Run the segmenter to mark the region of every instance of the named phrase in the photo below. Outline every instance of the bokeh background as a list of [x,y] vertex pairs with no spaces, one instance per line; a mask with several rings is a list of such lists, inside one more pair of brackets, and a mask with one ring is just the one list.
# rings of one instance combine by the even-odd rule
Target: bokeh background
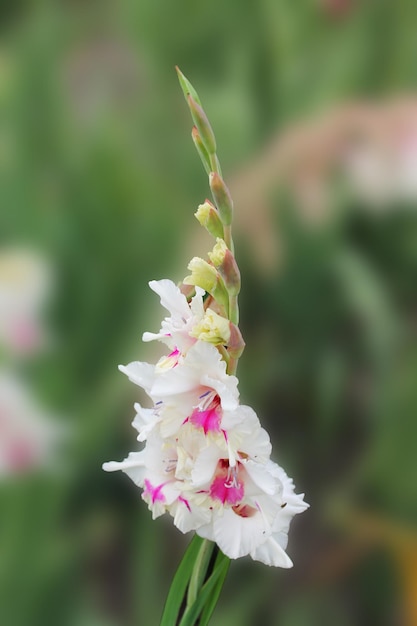
[[162,312],[146,283],[151,279],[184,277],[189,258],[210,248],[192,214],[208,194],[206,176],[190,139],[191,121],[173,70],[177,63],[198,90],[216,132],[223,171],[236,201],[235,238],[243,280],[241,326],[247,345],[239,367],[241,398],[255,408],[273,440],[274,458],[285,467],[312,508],[293,522],[288,550],[296,565],[291,571],[273,570],[247,560],[233,563],[213,624],[304,626],[417,626],[417,350],[416,345],[417,191],[417,4],[412,0],[286,0],[189,2],[80,0],[54,2],[21,0],[0,6],[0,198],[0,622],[1,626],[151,626],[158,623],[169,584],[187,541],[165,518],[153,522],[135,486],[122,474],[104,474],[101,463],[122,458],[136,444],[131,422],[139,392],[116,370],[119,363],[153,358],[152,348],[140,342],[143,330],[158,330]]

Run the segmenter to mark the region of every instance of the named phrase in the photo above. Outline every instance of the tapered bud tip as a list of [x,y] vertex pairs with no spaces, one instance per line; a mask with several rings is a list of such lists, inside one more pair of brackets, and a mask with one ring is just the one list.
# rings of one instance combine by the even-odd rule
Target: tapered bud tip
[[194,100],[201,106],[201,103],[198,95],[196,91],[190,82],[181,71],[178,66],[175,66],[179,82],[183,92],[186,99],[191,94]]
[[216,150],[216,142],[214,134],[208,119],[201,105],[190,92],[187,96],[187,100],[194,123],[198,130],[199,136],[200,136],[205,148],[209,154],[215,154]]

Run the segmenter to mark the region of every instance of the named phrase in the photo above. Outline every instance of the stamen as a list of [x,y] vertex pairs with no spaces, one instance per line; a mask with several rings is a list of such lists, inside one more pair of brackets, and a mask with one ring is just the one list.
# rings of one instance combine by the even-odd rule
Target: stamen
[[228,468],[227,477],[226,481],[224,482],[224,486],[229,489],[232,488],[237,488],[241,485],[240,484],[237,477],[237,469],[234,465],[234,467],[230,467]]
[[214,390],[208,390],[198,397],[201,401],[195,408],[201,411],[204,411],[210,408],[215,408],[210,405],[220,405],[220,398]]
[[160,414],[162,409],[163,409],[163,401],[160,401],[156,402],[153,408],[153,412],[154,416],[159,417]]

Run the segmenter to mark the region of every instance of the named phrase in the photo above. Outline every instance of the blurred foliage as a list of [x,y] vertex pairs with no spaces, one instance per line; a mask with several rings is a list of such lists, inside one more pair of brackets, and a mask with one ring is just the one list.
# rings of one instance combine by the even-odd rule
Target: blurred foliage
[[[1,186],[0,243],[34,246],[48,258],[56,275],[56,290],[46,316],[55,340],[48,351],[17,366],[44,403],[71,423],[74,431],[62,460],[63,470],[21,476],[0,485],[0,624],[7,626],[125,626],[157,624],[174,569],[187,541],[165,520],[152,521],[136,489],[124,476],[103,474],[101,462],[121,458],[135,444],[132,428],[134,392],[116,368],[118,363],[150,358],[149,348],[139,343],[142,331],[158,329],[160,311],[146,284],[152,278],[182,278],[197,230],[192,213],[208,193],[207,182],[189,137],[190,122],[173,68],[177,63],[196,85],[215,129],[225,175],[247,163],[273,134],[302,119],[355,99],[376,99],[417,89],[417,5],[411,0],[324,0],[192,3],[188,2],[89,1],[35,2],[20,0],[0,7],[0,182]],[[241,319],[247,347],[239,367],[242,400],[254,406],[271,435],[276,456],[305,494],[312,509],[293,525],[289,546],[295,569],[276,572],[252,562],[233,563],[213,624],[277,624],[281,626],[417,624],[417,569],[416,352],[415,331],[417,243],[416,207],[391,206],[377,217],[358,199],[336,192],[331,216],[316,228],[308,228],[296,210],[291,186],[280,185],[270,202],[275,209],[272,227],[285,247],[285,257],[275,273],[263,272],[243,235],[236,243],[242,274]]]

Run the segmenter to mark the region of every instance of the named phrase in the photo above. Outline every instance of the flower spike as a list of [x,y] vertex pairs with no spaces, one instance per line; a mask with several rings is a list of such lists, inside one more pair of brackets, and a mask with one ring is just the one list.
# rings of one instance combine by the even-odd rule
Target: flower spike
[[[228,560],[247,556],[271,566],[287,568],[293,564],[286,551],[289,527],[293,517],[308,507],[282,468],[271,460],[271,440],[251,407],[240,404],[236,371],[245,343],[238,325],[239,315],[238,303],[241,281],[232,238],[233,202],[228,188],[222,177],[214,134],[197,93],[186,77],[177,69],[179,81],[194,120],[193,139],[207,173],[215,205],[207,200],[197,208],[196,218],[217,241],[206,259],[194,257],[187,266],[191,272],[178,286],[168,279],[150,281],[149,286],[157,294],[166,313],[158,332],[144,332],[143,341],[158,341],[166,346],[166,354],[155,364],[136,361],[120,368],[133,383],[143,388],[149,399],[149,407],[135,403],[136,416],[133,422],[143,449],[132,451],[124,461],[104,463],[105,471],[123,470],[142,491],[142,496],[154,518],[167,514],[182,533],[193,531],[204,541],[193,541],[178,571],[181,579],[175,578],[173,586],[182,597],[185,610],[183,623],[191,624],[202,615],[205,622],[217,600],[219,589],[226,574]],[[163,626],[180,622],[181,602],[170,593],[162,621]],[[217,551],[217,559],[210,558],[213,550]]]

